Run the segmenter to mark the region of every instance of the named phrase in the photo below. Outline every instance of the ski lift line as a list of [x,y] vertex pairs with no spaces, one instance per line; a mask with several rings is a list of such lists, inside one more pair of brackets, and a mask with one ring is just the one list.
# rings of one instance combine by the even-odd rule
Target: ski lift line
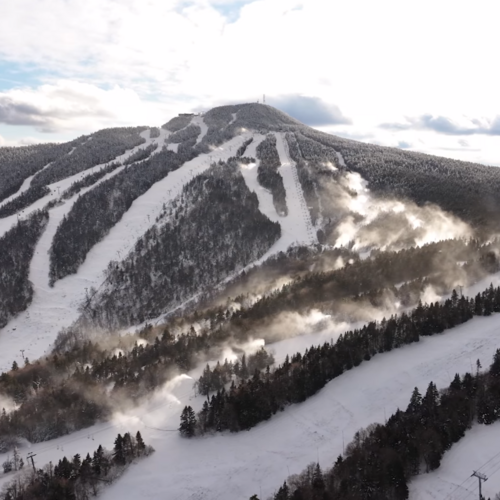
[[[463,486],[467,481],[472,480],[473,476],[472,475],[468,477],[459,485],[447,496],[443,499],[446,500],[453,498],[453,500],[463,500],[466,498],[461,494],[457,497],[452,497],[458,488],[465,487]],[[492,457],[480,467],[476,470],[479,471],[482,469],[494,459],[500,456],[500,452]],[[492,472],[488,472],[489,478],[492,475],[497,473],[500,468],[500,460],[492,465],[497,468]],[[476,493],[475,491],[471,492],[468,490],[466,490],[466,494]],[[474,479],[473,489],[477,487]]]

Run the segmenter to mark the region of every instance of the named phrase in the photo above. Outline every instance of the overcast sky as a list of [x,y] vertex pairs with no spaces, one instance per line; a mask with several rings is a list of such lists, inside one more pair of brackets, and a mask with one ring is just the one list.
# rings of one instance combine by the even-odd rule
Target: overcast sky
[[498,49],[498,1],[429,0],[255,0],[2,0],[0,16],[0,146],[68,139],[105,127],[129,125],[160,125],[179,112],[198,111],[228,103],[261,101],[265,92],[267,102],[310,125],[332,133],[365,141],[500,166],[500,122]]

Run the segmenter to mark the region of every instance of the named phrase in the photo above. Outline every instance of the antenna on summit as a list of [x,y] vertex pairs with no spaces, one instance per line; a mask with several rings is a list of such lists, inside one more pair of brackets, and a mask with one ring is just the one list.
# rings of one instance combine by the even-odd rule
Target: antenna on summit
[[263,104],[265,104],[265,94],[263,94]]

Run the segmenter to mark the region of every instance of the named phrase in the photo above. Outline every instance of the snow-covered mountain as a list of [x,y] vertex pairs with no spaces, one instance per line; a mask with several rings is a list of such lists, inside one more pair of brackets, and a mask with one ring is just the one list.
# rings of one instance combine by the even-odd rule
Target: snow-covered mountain
[[[42,463],[60,458],[63,446],[72,454],[91,451],[90,436],[99,435],[110,448],[110,438],[124,426],[138,427],[158,451],[118,483],[104,493],[113,498],[156,498],[248,498],[253,494],[272,495],[290,472],[298,472],[317,457],[332,463],[339,453],[339,431],[350,441],[358,427],[395,411],[417,383],[441,382],[443,369],[464,372],[470,363],[469,349],[478,350],[487,358],[494,355],[494,325],[472,338],[469,325],[478,325],[479,317],[464,327],[451,343],[432,338],[394,354],[388,352],[416,339],[406,334],[359,353],[350,353],[349,367],[327,377],[329,388],[247,433],[185,440],[175,433],[183,406],[202,411],[205,398],[196,382],[207,362],[213,367],[226,359],[240,362],[243,352],[259,369],[278,364],[320,342],[334,343],[340,334],[385,317],[409,314],[420,302],[429,303],[448,297],[454,288],[477,293],[497,282],[500,169],[343,139],[314,130],[270,106],[254,103],[217,107],[201,115],[182,114],[160,127],[106,129],[65,144],[0,149],[0,369],[10,371],[15,360],[19,368],[0,380],[0,399],[18,417],[0,422],[0,442],[7,454],[17,435]],[[370,392],[381,398],[343,401],[338,390],[352,393],[367,377],[374,383]],[[407,355],[429,359],[429,349],[443,365],[438,371],[406,366]],[[208,384],[207,392],[249,377],[233,369],[220,387]],[[69,383],[78,396],[69,406],[61,401]],[[409,383],[390,389],[384,377],[398,379],[404,373]],[[446,323],[419,335],[431,335],[467,320]],[[470,313],[483,316],[490,306],[485,302]],[[258,364],[262,345],[271,355]],[[226,427],[236,432],[246,427],[241,423]],[[34,407],[44,418],[31,418]],[[221,460],[217,463],[208,459],[213,453]],[[354,374],[339,374],[355,366]],[[356,366],[379,352],[376,359]],[[161,470],[168,457],[168,474]]]

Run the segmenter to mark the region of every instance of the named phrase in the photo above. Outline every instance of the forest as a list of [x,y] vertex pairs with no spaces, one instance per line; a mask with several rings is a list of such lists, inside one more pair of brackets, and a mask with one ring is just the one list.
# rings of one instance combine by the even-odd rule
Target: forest
[[304,126],[300,132],[305,136],[329,148],[333,148],[342,155],[348,169],[358,173],[368,181],[368,186],[372,191],[381,195],[410,199],[419,205],[426,203],[434,203],[446,211],[451,212],[477,229],[485,233],[498,230],[498,212],[500,208],[500,172],[498,168],[393,148],[379,146],[341,138],[333,135],[322,133]]
[[134,252],[121,262],[111,265],[108,271],[106,289],[95,297],[86,313],[89,321],[102,327],[114,327],[142,322],[146,319],[157,316],[176,305],[216,284],[261,256],[280,236],[280,225],[270,221],[259,211],[257,196],[249,191],[240,173],[235,159],[231,159],[226,163],[218,163],[186,184],[179,200],[174,200],[168,209],[168,213],[137,242]]
[[278,170],[281,165],[278,152],[276,148],[276,138],[273,134],[269,134],[257,147],[257,156],[260,160],[258,171],[258,182],[272,193],[274,205],[278,214],[285,217],[288,213],[286,198],[286,191],[283,183],[283,179]]
[[25,219],[21,219],[7,232],[0,239],[0,328],[4,327],[11,318],[20,312],[25,310],[31,302],[33,295],[32,285],[29,279],[30,264],[34,253],[35,247],[48,221],[48,211],[36,211]]
[[18,191],[25,180],[45,167],[52,162],[67,154],[82,141],[82,137],[73,141],[61,144],[44,144],[16,147],[0,147],[0,202],[13,195]]
[[129,150],[144,143],[145,139],[139,134],[148,128],[144,127],[129,127],[127,128],[115,128],[105,129],[97,132],[80,140],[78,144],[70,153],[60,157],[34,176],[31,184],[33,187],[47,185],[61,180],[95,166],[107,163]]
[[[230,389],[222,387],[205,402],[202,410],[197,414],[195,422],[195,433],[248,430],[291,404],[302,402],[316,393],[330,381],[364,361],[368,361],[378,353],[387,352],[404,345],[419,341],[420,336],[431,336],[469,321],[474,316],[487,316],[500,311],[500,288],[490,287],[474,298],[459,297],[455,290],[452,297],[441,303],[420,304],[410,312],[385,319],[379,323],[371,322],[361,328],[341,334],[336,343],[328,343],[307,349],[303,354],[299,352],[285,359],[284,363],[271,371],[268,365],[264,371],[256,369],[251,379],[245,380],[232,379]],[[203,380],[210,379],[214,374],[209,371],[203,375]]]
[[0,218],[4,218],[21,212],[36,201],[51,193],[51,189],[46,186],[33,186],[0,207]]
[[123,435],[118,434],[114,441],[114,446],[112,451],[105,450],[100,444],[91,457],[89,452],[83,459],[79,453],[69,458],[65,456],[55,464],[50,463],[38,469],[33,465],[33,471],[30,464],[25,464],[15,449],[13,460],[8,460],[3,464],[4,472],[22,471],[21,476],[5,484],[0,495],[0,500],[32,500],[36,499],[57,500],[67,500],[86,499],[97,496],[104,486],[112,483],[134,462],[149,455],[155,450],[145,443],[139,431],[134,436],[127,432]]
[[129,208],[135,199],[143,194],[154,184],[192,158],[193,153],[189,151],[184,154],[164,150],[141,162],[128,166],[122,171],[109,179],[104,181],[77,199],[68,215],[64,217],[53,240],[50,252],[50,283],[54,284],[57,280],[76,272],[85,259],[87,254],[95,244],[99,242],[120,219]]

